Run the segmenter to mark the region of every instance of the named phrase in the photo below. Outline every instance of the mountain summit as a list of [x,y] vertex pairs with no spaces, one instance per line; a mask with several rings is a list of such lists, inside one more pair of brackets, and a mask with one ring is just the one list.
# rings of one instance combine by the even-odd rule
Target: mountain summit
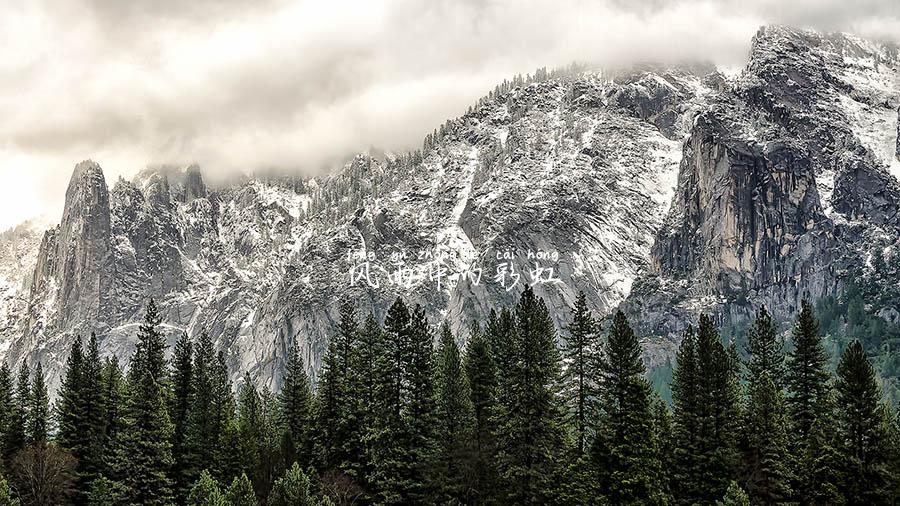
[[645,66],[617,72],[541,72],[500,85],[466,113],[427,136],[422,150],[398,156],[358,156],[332,175],[316,179],[284,178],[253,179],[221,187],[207,187],[198,168],[153,168],[108,189],[99,165],[87,161],[75,166],[61,222],[38,241],[32,229],[17,229],[24,252],[0,256],[0,271],[9,282],[0,304],[7,361],[41,361],[56,385],[73,335],[97,332],[104,354],[130,357],[141,312],[151,296],[158,303],[171,342],[179,333],[210,333],[235,376],[249,371],[259,382],[278,387],[285,353],[292,342],[300,342],[310,371],[316,372],[343,300],[380,316],[397,295],[424,306],[432,321],[447,320],[459,331],[494,304],[514,301],[525,284],[532,284],[557,314],[566,314],[580,290],[603,313],[621,305],[645,322],[645,352],[651,365],[670,357],[680,329],[701,309],[725,321],[744,319],[754,305],[767,304],[794,313],[800,300],[837,292],[852,266],[864,265],[871,249],[893,246],[900,223],[900,142],[897,138],[900,101],[900,63],[896,50],[843,34],[826,35],[783,27],[766,27],[753,38],[747,66],[736,76],[709,66]]

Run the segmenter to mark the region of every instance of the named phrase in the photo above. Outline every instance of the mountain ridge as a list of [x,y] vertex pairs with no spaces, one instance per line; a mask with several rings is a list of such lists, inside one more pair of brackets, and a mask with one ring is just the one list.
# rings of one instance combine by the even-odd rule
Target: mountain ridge
[[[210,332],[235,377],[249,371],[259,382],[277,388],[286,349],[298,340],[311,373],[317,370],[341,301],[350,300],[380,316],[396,295],[424,305],[432,321],[449,320],[457,331],[483,316],[492,304],[513,302],[515,292],[491,281],[509,261],[524,280],[539,254],[558,254],[557,262],[543,262],[561,282],[537,285],[562,326],[577,292],[583,290],[600,314],[619,306],[644,321],[645,355],[651,366],[671,358],[679,331],[697,310],[710,311],[721,320],[742,318],[753,303],[784,303],[787,312],[802,298],[840,290],[840,267],[859,261],[866,244],[888,245],[891,233],[896,239],[900,139],[892,158],[889,115],[900,116],[900,91],[896,53],[854,37],[770,26],[755,36],[746,68],[733,78],[709,66],[644,67],[610,75],[589,71],[551,74],[501,85],[468,112],[427,137],[424,150],[395,156],[358,156],[334,174],[318,178],[251,179],[219,188],[208,188],[198,167],[152,169],[108,188],[98,165],[86,161],[75,167],[61,223],[42,236],[26,294],[17,292],[0,302],[0,315],[26,314],[3,317],[2,340],[8,362],[42,360],[54,387],[74,334],[99,333],[103,353],[127,359],[133,349],[135,324],[148,297],[158,299],[170,341],[181,332]],[[375,288],[352,283],[352,273],[369,258],[402,283]],[[437,288],[432,274],[442,268],[457,276]],[[474,283],[468,270],[480,265],[485,283]],[[405,254],[409,277],[393,262]],[[686,286],[689,280],[704,280],[699,288]]]

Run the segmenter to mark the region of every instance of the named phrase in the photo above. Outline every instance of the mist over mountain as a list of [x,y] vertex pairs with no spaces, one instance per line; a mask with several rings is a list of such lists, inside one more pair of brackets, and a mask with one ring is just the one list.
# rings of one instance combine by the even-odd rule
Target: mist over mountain
[[[71,175],[59,224],[47,230],[27,224],[2,234],[2,348],[9,364],[41,362],[56,387],[74,335],[97,334],[102,353],[126,360],[133,354],[136,328],[150,297],[158,303],[170,344],[181,334],[209,333],[235,379],[247,372],[260,384],[278,387],[287,349],[296,341],[314,378],[335,325],[339,303],[348,300],[379,318],[397,295],[424,306],[431,322],[447,321],[462,335],[495,304],[513,302],[526,283],[547,301],[559,327],[580,290],[600,315],[621,306],[641,324],[646,364],[661,367],[671,359],[683,328],[702,310],[724,325],[745,321],[760,304],[773,308],[778,318],[791,318],[802,300],[840,295],[849,276],[869,265],[873,250],[895,258],[900,199],[899,78],[897,46],[854,37],[775,26],[760,29],[750,42],[748,62],[740,71],[707,65],[639,65],[613,71],[575,67],[506,80],[461,115],[428,134],[421,149],[400,154],[362,153],[332,173],[315,177],[273,175],[211,184],[201,167],[155,167],[128,179],[109,180],[96,162],[80,161]],[[898,311],[897,301],[884,297],[868,311],[890,320]]]

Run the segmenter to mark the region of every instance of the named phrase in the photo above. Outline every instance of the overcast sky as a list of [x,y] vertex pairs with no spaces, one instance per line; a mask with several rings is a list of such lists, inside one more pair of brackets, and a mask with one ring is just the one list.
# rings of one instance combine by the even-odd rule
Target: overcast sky
[[207,172],[223,173],[268,168],[308,171],[321,168],[369,147],[398,151],[417,146],[427,131],[460,112],[504,78],[542,66],[557,67],[573,61],[611,63],[631,60],[701,58],[732,65],[743,63],[751,37],[760,25],[775,22],[854,32],[872,38],[900,38],[900,2],[893,0],[757,0],[753,1],[645,0],[434,0],[285,2],[277,0],[227,1],[197,0],[0,0],[0,229],[41,214],[56,222],[72,167],[88,157],[102,164],[110,184],[120,175],[127,177],[149,164],[198,162]]

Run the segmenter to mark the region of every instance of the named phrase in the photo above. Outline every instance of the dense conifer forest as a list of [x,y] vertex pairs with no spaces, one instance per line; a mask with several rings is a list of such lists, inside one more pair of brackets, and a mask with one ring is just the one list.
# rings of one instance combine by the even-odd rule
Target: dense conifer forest
[[290,350],[280,391],[258,390],[248,375],[238,386],[231,383],[223,355],[207,335],[180,337],[168,360],[156,305],[150,300],[127,373],[115,360],[101,358],[96,337],[74,340],[57,401],[51,409],[41,366],[0,369],[0,427],[3,463],[0,505],[223,505],[477,504],[744,505],[748,504],[863,505],[897,504],[900,496],[900,417],[884,400],[879,379],[859,340],[847,341],[836,358],[829,356],[812,305],[804,302],[786,344],[769,314],[761,307],[739,345],[722,337],[711,319],[703,314],[685,331],[674,365],[670,406],[650,386],[637,337],[621,311],[601,323],[580,296],[559,339],[544,301],[526,288],[515,307],[498,308],[486,321],[473,323],[464,350],[449,326],[431,327],[422,308],[397,300],[380,322],[345,305],[314,389],[296,346]]

